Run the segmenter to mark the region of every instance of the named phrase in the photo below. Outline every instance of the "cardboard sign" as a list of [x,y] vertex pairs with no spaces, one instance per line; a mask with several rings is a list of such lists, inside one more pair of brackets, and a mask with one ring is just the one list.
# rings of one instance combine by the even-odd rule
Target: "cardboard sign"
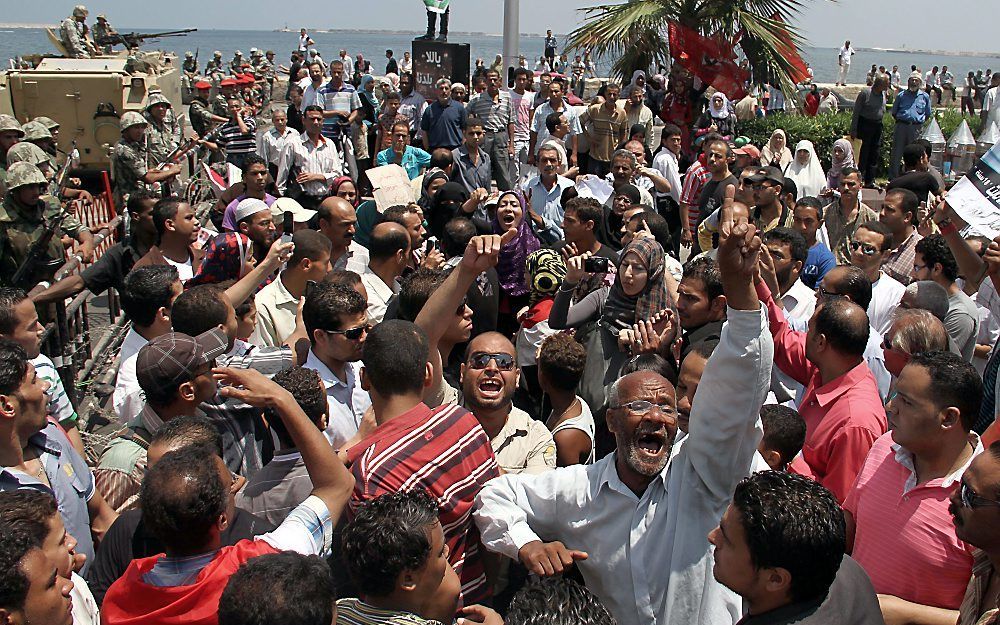
[[412,187],[407,173],[401,166],[394,164],[369,169],[367,173],[374,190],[373,194],[378,212],[381,213],[391,206],[406,205],[414,202]]

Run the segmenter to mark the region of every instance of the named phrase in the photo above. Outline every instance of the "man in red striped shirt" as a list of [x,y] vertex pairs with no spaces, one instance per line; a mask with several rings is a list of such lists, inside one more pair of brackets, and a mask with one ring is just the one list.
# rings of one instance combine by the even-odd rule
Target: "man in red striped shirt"
[[[450,551],[449,560],[461,579],[463,600],[466,605],[483,601],[490,595],[483,565],[479,533],[471,517],[475,497],[486,482],[500,474],[489,439],[476,418],[463,408],[451,403],[432,409],[422,402],[426,389],[438,387],[441,375],[441,360],[437,349],[430,348],[441,337],[428,335],[420,326],[405,321],[390,320],[376,326],[367,337],[362,357],[361,385],[370,395],[378,428],[348,453],[352,472],[356,479],[351,509],[382,494],[418,488],[428,491],[437,501],[446,542]],[[476,276],[496,263],[503,240],[499,235],[473,237],[461,262],[423,307],[418,319],[442,319],[441,308],[447,305],[453,313]]]

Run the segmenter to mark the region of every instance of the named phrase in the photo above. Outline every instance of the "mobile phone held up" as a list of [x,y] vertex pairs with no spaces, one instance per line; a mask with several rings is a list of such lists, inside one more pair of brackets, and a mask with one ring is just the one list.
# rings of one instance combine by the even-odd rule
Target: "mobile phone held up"
[[595,256],[584,259],[584,271],[591,274],[602,273],[607,273],[609,269],[609,259],[605,257]]

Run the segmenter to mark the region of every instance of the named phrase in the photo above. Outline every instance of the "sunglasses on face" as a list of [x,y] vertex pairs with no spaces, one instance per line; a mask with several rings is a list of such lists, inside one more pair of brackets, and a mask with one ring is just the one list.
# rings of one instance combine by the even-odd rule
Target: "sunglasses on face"
[[970,509],[974,509],[984,507],[995,507],[1000,508],[1000,502],[985,498],[979,495],[972,490],[963,479],[960,483],[960,499],[963,506]]
[[860,241],[855,240],[850,243],[851,250],[856,251],[860,247],[864,255],[869,256],[875,255],[878,253],[878,249],[874,246]]
[[821,299],[831,298],[836,297],[844,297],[844,295],[839,293],[829,291],[821,285],[817,288],[817,292]]
[[490,361],[494,361],[498,369],[502,371],[512,371],[515,366],[514,356],[506,353],[494,353],[476,352],[471,355],[468,362],[468,366],[472,369],[480,370],[485,369],[489,365]]
[[342,330],[325,330],[329,334],[337,334],[342,335],[349,340],[355,341],[361,338],[366,333],[371,330],[373,326],[369,323],[364,324],[364,325],[353,328]]

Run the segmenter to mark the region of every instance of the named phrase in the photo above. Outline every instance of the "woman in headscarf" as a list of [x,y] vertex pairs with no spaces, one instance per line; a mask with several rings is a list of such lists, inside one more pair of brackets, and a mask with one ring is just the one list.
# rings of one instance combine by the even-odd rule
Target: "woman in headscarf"
[[596,319],[598,331],[591,334],[587,344],[588,356],[579,394],[596,411],[605,404],[607,386],[619,378],[620,370],[632,355],[618,344],[619,333],[637,323],[653,319],[661,313],[674,307],[664,281],[664,249],[653,238],[639,237],[634,239],[623,249],[612,286],[599,289],[575,304],[571,303],[573,288],[589,274],[584,269],[588,253],[570,259],[567,273],[557,293],[549,318],[550,327],[557,329],[576,328]]
[[470,216],[464,213],[463,207],[469,200],[469,194],[461,184],[448,181],[446,176],[442,179],[443,172],[435,172],[428,184],[425,176],[425,185],[429,198],[425,207],[422,206],[430,233],[439,240],[448,221],[459,215]]
[[530,302],[530,290],[526,280],[525,269],[528,256],[533,252],[541,248],[540,242],[532,229],[528,218],[523,196],[518,191],[505,191],[499,196],[495,215],[492,220],[493,233],[501,235],[512,230],[516,232],[515,237],[502,246],[496,268],[501,289],[498,324],[498,329],[509,336],[517,329],[516,313]]
[[733,138],[736,133],[736,116],[731,113],[728,97],[724,93],[716,91],[711,97],[708,108],[701,116],[696,125],[695,136],[699,137],[711,133],[717,133],[723,136],[727,141]]
[[646,104],[654,113],[661,110],[663,99],[666,94],[664,79],[663,74],[655,74],[649,78],[646,89]]
[[810,196],[818,197],[826,186],[827,180],[821,164],[817,156],[812,142],[808,140],[802,140],[796,145],[794,158],[785,169],[784,176],[795,182],[798,191],[796,200]]
[[827,175],[827,183],[826,185],[828,189],[838,189],[840,184],[843,168],[856,167],[854,158],[853,147],[850,141],[844,138],[840,138],[834,143],[831,154],[831,168]]
[[394,73],[390,73],[383,77],[383,81],[387,81],[389,83],[391,91],[398,92],[399,90],[400,78],[398,74]]
[[[519,367],[534,366],[537,350],[546,337],[558,332],[550,328],[548,321],[555,295],[566,274],[567,268],[561,254],[552,249],[542,248],[529,254],[526,260],[525,274],[530,292],[529,299],[529,306],[518,315],[520,326],[515,339]],[[529,373],[524,376],[529,385],[537,378]]]
[[767,145],[764,146],[761,153],[761,163],[765,166],[775,166],[783,171],[792,160],[792,156],[791,152],[787,146],[787,137],[784,130],[779,128],[774,130]]
[[330,189],[330,195],[342,198],[351,203],[357,209],[359,202],[359,196],[356,185],[350,176],[340,176],[332,181]]
[[632,75],[631,81],[621,91],[622,94],[628,93],[633,86],[638,86],[645,89],[646,85],[646,73],[642,70],[635,70]]

